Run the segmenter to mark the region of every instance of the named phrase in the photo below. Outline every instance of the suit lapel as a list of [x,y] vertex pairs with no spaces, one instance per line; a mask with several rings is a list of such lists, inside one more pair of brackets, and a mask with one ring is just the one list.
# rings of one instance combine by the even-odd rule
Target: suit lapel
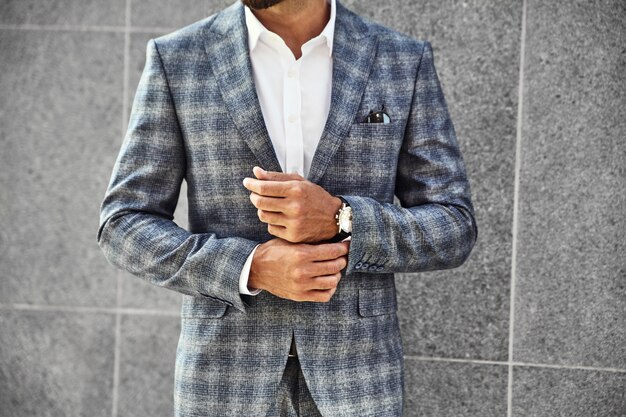
[[217,80],[223,99],[236,126],[248,146],[259,162],[262,168],[273,171],[282,171],[265,124],[258,97],[257,97],[249,54],[244,12],[242,4],[237,2],[217,15],[210,29],[221,37],[207,34],[205,40],[205,48],[214,74]]
[[[241,3],[237,2],[217,15],[209,29],[220,36],[206,34],[205,47],[213,71],[216,78],[225,103],[237,128],[263,168],[267,170],[282,171],[265,125],[255,86],[248,47],[244,11]],[[308,177],[310,181],[317,182],[321,179],[343,138],[348,132],[358,109],[376,52],[377,36],[368,32],[368,28],[360,18],[336,1],[336,17],[333,47],[333,68],[330,110],[318,146],[314,155]]]
[[349,131],[359,107],[375,56],[377,45],[377,37],[373,34],[368,32],[368,28],[360,18],[337,1],[336,6],[336,19],[333,46],[333,67],[331,97],[329,114],[313,159],[308,178],[311,182],[317,182],[321,179],[339,146],[342,140]]

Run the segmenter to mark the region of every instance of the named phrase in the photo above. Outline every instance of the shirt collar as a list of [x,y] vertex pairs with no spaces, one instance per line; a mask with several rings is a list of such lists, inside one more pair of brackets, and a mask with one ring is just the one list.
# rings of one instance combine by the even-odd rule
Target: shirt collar
[[[245,12],[245,19],[248,35],[248,44],[250,52],[254,50],[262,34],[266,32],[270,32],[256,17],[252,12],[248,6],[244,6]],[[329,53],[329,57],[332,53],[332,48],[334,36],[336,9],[336,0],[327,0],[331,7],[330,19],[318,37],[325,38]]]

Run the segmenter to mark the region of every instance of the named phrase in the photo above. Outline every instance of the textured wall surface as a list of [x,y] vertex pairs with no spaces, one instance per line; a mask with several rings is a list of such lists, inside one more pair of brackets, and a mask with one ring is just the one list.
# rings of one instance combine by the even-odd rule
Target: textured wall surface
[[[626,85],[626,3],[622,0],[397,1],[343,0],[348,7],[375,20],[433,44],[436,64],[469,171],[479,227],[479,240],[468,263],[455,270],[397,276],[406,370],[406,416],[567,416],[622,417],[626,415]],[[100,203],[125,130],[134,92],[143,66],[147,40],[207,16],[233,2],[204,0],[0,0],[0,393],[0,416],[168,416],[172,414],[173,370],[179,328],[179,294],[151,286],[108,265],[95,242]],[[176,213],[176,221],[186,225],[184,197]]]

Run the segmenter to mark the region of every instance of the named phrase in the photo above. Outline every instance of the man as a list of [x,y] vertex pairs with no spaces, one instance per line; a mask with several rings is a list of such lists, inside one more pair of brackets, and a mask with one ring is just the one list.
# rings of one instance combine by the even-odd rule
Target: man
[[[146,64],[136,95],[128,130],[103,203],[98,241],[110,262],[152,283],[183,293],[182,328],[177,353],[175,383],[175,407],[177,416],[258,415],[397,416],[402,414],[403,367],[393,274],[457,267],[468,257],[477,235],[464,166],[433,62],[431,46],[356,16],[336,0],[243,0],[199,22],[148,43]],[[188,183],[189,232],[172,222],[182,180]]]

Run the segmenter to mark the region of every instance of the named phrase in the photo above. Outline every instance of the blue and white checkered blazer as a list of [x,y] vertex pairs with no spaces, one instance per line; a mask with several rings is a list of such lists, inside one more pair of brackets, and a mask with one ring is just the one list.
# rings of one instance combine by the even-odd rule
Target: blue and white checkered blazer
[[[333,298],[329,303],[293,302],[263,292],[255,297],[239,295],[238,282],[241,269],[254,246],[272,238],[258,216],[241,181],[258,165],[268,170],[280,171],[256,93],[249,56],[243,7],[239,1],[219,13],[148,43],[146,64],[133,104],[129,126],[102,206],[98,241],[109,262],[151,283],[183,293],[182,328],[177,351],[174,401],[177,416],[258,416],[269,415],[294,333],[304,376],[321,413],[326,416],[401,416],[403,383],[402,350],[393,273],[423,271],[456,267],[464,262],[473,247],[477,234],[464,165],[435,68],[431,46],[357,16],[337,1],[331,107],[308,178],[333,194],[343,196],[353,208],[353,229],[348,266]],[[188,184],[189,232],[172,222],[182,180]],[[384,105],[392,120],[389,124],[362,123],[370,111]]]

